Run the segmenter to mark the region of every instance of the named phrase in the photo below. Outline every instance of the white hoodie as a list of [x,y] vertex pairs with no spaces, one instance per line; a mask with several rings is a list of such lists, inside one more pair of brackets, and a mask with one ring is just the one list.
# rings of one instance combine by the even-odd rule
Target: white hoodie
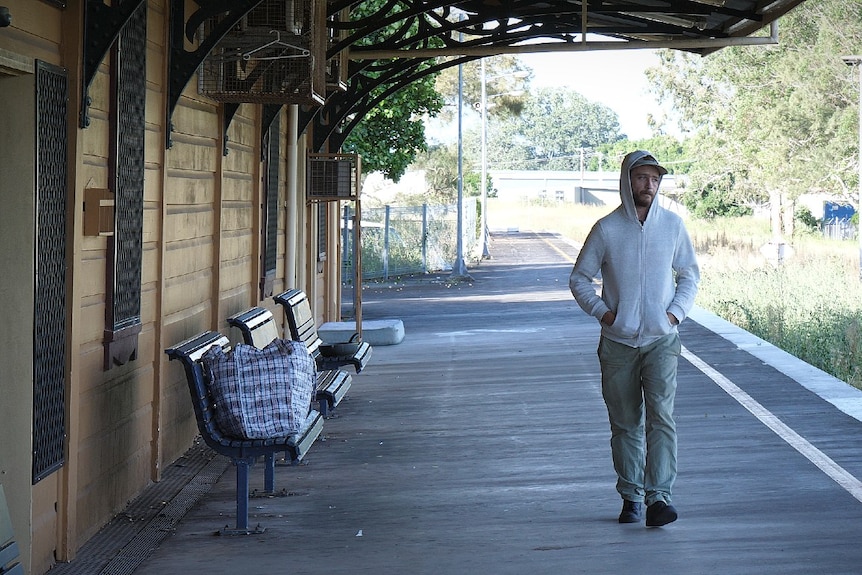
[[[666,314],[670,311],[681,323],[693,307],[700,277],[694,250],[681,217],[660,206],[656,195],[642,226],[636,213],[630,179],[630,166],[650,153],[640,150],[628,154],[623,160],[620,178],[621,205],[611,213],[597,221],[589,233],[570,276],[569,287],[583,311],[600,320],[608,310],[617,314],[613,326],[602,324],[602,335],[613,341],[633,347],[641,347],[675,331],[677,327],[670,322]],[[601,297],[597,293],[592,280],[600,276],[602,280]]]

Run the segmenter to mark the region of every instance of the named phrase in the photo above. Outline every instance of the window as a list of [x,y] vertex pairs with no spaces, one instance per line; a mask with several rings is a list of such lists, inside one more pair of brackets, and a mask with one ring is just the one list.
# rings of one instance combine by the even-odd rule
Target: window
[[111,125],[114,155],[110,159],[110,183],[115,192],[115,227],[113,236],[109,237],[106,291],[105,370],[137,358],[138,335],[141,330],[141,284],[144,166],[146,78],[140,71],[146,69],[146,3],[142,3],[122,29],[114,48],[111,73],[114,77],[112,100],[113,104]]
[[265,145],[265,168],[266,177],[264,181],[263,201],[261,269],[260,287],[261,293],[260,299],[263,300],[273,295],[273,285],[276,273],[277,261],[278,220],[279,174],[281,150],[280,116],[276,114],[268,130]]
[[33,445],[32,481],[34,485],[64,465],[65,422],[66,272],[66,226],[67,142],[66,138],[68,81],[65,70],[37,61],[36,71],[37,141],[37,188],[36,291],[34,315],[34,332],[39,336],[34,338]]

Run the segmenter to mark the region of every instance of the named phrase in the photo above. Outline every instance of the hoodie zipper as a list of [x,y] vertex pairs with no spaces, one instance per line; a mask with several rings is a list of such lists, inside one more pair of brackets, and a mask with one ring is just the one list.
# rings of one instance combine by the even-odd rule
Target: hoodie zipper
[[639,279],[640,283],[639,288],[639,310],[640,318],[637,336],[637,346],[640,347],[642,346],[643,329],[645,324],[645,312],[646,304],[645,300],[646,288],[646,250],[645,221],[644,224],[640,224],[639,259]]

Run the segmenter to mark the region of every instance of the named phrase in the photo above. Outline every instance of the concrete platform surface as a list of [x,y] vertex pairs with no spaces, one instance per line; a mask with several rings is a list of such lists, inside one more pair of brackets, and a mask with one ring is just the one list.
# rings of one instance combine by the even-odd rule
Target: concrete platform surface
[[[618,524],[619,500],[610,459],[608,422],[600,391],[596,323],[579,310],[566,286],[575,248],[554,235],[522,232],[492,235],[491,259],[469,270],[474,282],[450,284],[442,277],[369,287],[363,294],[365,318],[401,317],[407,334],[400,345],[380,347],[324,429],[324,439],[314,445],[304,464],[277,468],[278,496],[256,495],[251,501],[252,523],[267,527],[263,534],[228,538],[215,533],[235,521],[235,470],[223,462],[213,482],[200,481],[196,502],[175,518],[136,521],[140,531],[113,556],[102,547],[82,548],[77,564],[93,559],[105,573],[208,575],[261,573],[378,575],[635,574],[644,575],[745,574],[771,575],[862,574],[862,423],[840,408],[861,395],[823,374],[793,367],[799,361],[782,354],[753,354],[770,346],[705,314],[681,327],[685,356],[680,362],[676,416],[679,435],[679,475],[673,498],[681,519],[663,528]],[[252,471],[252,487],[263,488],[262,468]],[[793,378],[817,379],[815,392]],[[840,388],[837,402],[820,397]],[[154,531],[164,534],[142,544],[140,540]],[[72,573],[75,563],[58,568],[57,573]]]

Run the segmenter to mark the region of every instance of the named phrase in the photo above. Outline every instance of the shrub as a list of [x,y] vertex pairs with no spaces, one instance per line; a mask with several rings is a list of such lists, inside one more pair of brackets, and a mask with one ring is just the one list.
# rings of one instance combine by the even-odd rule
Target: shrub
[[812,233],[819,233],[819,221],[814,216],[808,207],[804,206],[797,207],[794,215],[794,219],[798,224],[797,229],[799,232]]
[[749,215],[753,212],[749,207],[740,205],[733,200],[729,193],[713,185],[709,185],[705,188],[688,190],[681,197],[681,201],[694,217],[698,218],[735,217]]

